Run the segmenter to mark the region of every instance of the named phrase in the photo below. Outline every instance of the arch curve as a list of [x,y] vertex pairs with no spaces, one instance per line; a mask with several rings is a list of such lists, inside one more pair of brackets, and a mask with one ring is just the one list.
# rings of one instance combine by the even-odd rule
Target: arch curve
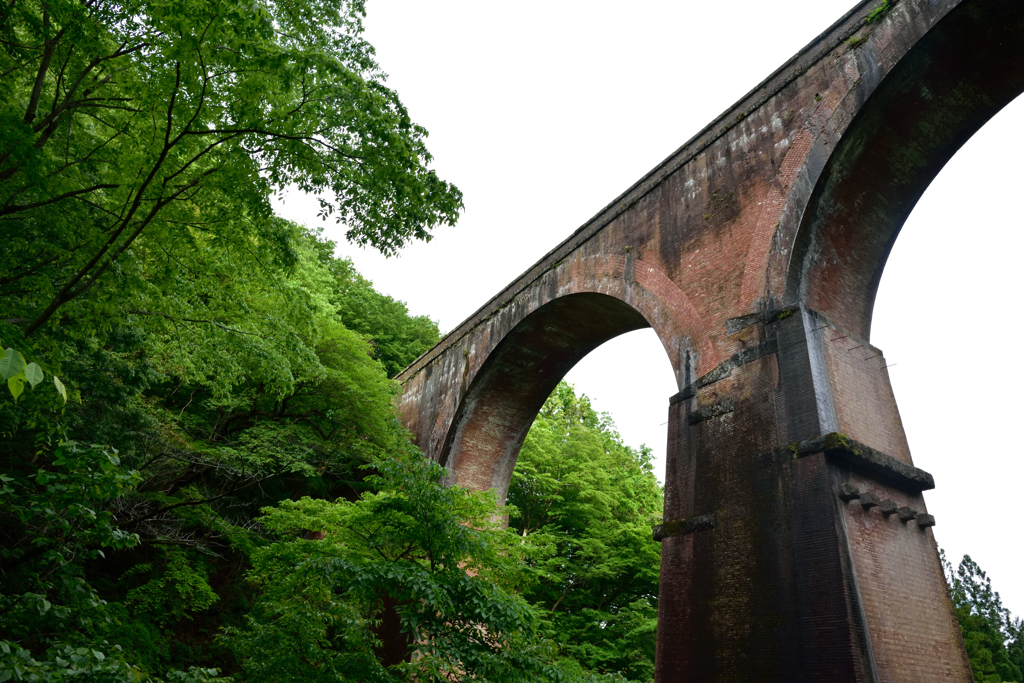
[[[1024,5],[1017,0],[973,0],[960,3],[925,34],[863,101],[853,98],[847,103],[858,111],[828,158],[808,199],[794,240],[786,276],[784,301],[802,303],[826,316],[842,328],[865,339],[869,337],[873,304],[884,266],[898,233],[922,194],[946,163],[979,128],[1024,90]],[[878,72],[872,52],[874,35],[857,61],[866,81]]]
[[557,384],[581,359],[602,344],[622,334],[652,326],[641,312],[617,296],[591,291],[571,293],[555,298],[534,310],[507,333],[490,353],[465,394],[451,423],[439,461],[449,469],[451,482],[476,490],[495,488],[503,499],[506,495],[517,456],[535,416]]
[[[495,488],[504,493],[525,431],[512,437],[507,451],[504,439],[484,441],[475,429],[494,422],[477,424],[476,417],[492,409],[497,394],[478,407],[477,399],[488,392],[521,392],[521,383],[511,374],[499,383],[493,372],[508,357],[515,366],[541,362],[529,353],[546,354],[543,367],[534,365],[535,371],[546,378],[546,388],[526,402],[519,417],[499,411],[502,420],[527,430],[539,408],[562,376],[584,356],[605,341],[634,329],[651,327],[660,340],[673,371],[678,388],[689,382],[701,356],[712,356],[713,345],[691,301],[657,264],[589,244],[572,258],[556,263],[506,300],[504,304],[475,323],[468,334],[453,334],[398,377],[404,384],[399,410],[417,445],[429,457],[449,467],[452,481],[472,487]],[[473,449],[482,458],[476,468],[464,469],[469,461],[462,458],[463,435],[482,447]],[[531,327],[542,323],[554,333],[550,339]],[[497,470],[486,469],[499,462],[507,464]],[[559,333],[567,345],[559,350]]]

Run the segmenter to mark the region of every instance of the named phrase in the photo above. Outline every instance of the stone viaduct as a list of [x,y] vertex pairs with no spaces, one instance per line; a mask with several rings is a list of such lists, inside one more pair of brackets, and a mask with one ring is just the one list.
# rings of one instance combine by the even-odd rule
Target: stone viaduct
[[[654,530],[662,547],[657,681],[971,681],[972,677],[943,579],[922,491],[933,487],[931,476],[913,466],[881,351],[868,342],[874,297],[888,253],[904,221],[934,176],[972,134],[1024,89],[1024,0],[868,0],[860,4],[480,309],[404,372],[400,412],[424,452],[447,467],[452,482],[506,493],[518,451],[536,413],[562,376],[587,353],[618,334],[649,326],[657,333],[673,366],[680,391],[668,401],[669,428],[664,525]],[[941,333],[943,321],[921,335]]]

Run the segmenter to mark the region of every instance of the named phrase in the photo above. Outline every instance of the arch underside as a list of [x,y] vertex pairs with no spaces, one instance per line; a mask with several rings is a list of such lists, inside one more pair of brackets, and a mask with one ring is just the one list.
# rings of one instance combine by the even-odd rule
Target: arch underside
[[[1024,90],[1024,4],[1018,0],[974,0],[960,4],[926,34],[879,84],[864,103],[828,160],[808,201],[793,248],[786,284],[785,301],[803,303],[852,333],[868,339],[874,300],[887,257],[903,224],[931,181],[962,145],[995,114]],[[867,54],[860,59],[865,79],[878,70]],[[964,226],[966,239],[973,238],[973,226]]]
[[[535,416],[557,384],[576,363],[597,347],[616,336],[650,326],[645,317],[628,304],[612,296],[595,293],[576,293],[557,298],[534,311],[505,336],[491,354],[462,401],[449,432],[440,462],[448,468],[452,482],[475,490],[496,489],[503,500],[506,494],[516,458]],[[610,367],[609,373],[622,370]]]

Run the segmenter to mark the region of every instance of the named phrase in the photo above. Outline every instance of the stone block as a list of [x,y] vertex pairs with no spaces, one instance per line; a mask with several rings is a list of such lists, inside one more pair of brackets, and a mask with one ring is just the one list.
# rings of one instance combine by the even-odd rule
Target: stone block
[[881,501],[879,499],[874,493],[868,492],[863,492],[860,497],[860,504],[865,510],[869,510],[870,508],[879,506]]
[[860,498],[861,494],[858,488],[848,483],[844,483],[839,486],[838,495],[840,499],[847,503],[853,500]]

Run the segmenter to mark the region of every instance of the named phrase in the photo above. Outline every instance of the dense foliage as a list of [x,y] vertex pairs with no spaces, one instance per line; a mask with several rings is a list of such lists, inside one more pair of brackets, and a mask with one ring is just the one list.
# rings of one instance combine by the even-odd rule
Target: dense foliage
[[[9,392],[0,406],[4,442],[0,459],[3,487],[0,491],[0,641],[6,663],[55,679],[86,666],[128,679],[196,666],[232,669],[242,665],[233,648],[216,640],[221,627],[242,624],[262,590],[247,576],[257,551],[275,540],[274,529],[258,520],[261,509],[306,496],[332,500],[354,499],[373,487],[361,467],[397,458],[409,450],[408,437],[395,418],[392,402],[394,388],[374,354],[373,339],[346,328],[333,302],[353,281],[335,275],[352,267],[331,257],[332,246],[294,226],[288,226],[295,262],[291,266],[263,269],[253,262],[235,261],[230,282],[245,284],[232,292],[237,313],[184,328],[154,316],[127,316],[90,331],[70,322],[38,334],[73,392],[67,406],[52,385],[26,388],[16,402]],[[190,255],[198,269],[206,256],[214,267],[221,253],[212,249]],[[394,343],[391,350],[407,363],[420,352],[420,345],[403,350]],[[418,324],[407,316],[396,328],[381,327],[380,333],[398,338],[404,325]],[[3,339],[18,338],[15,325]],[[73,662],[68,651],[89,661]]]
[[[490,494],[443,487],[443,471],[413,448],[393,412],[394,387],[376,353],[385,346],[399,363],[408,363],[438,335],[432,324],[418,338],[406,331],[426,327],[397,304],[374,325],[383,342],[347,329],[341,321],[368,301],[390,301],[331,254],[333,246],[292,225],[295,265],[270,272],[279,287],[259,287],[258,273],[235,270],[233,278],[250,282],[236,302],[245,310],[281,308],[273,330],[291,343],[286,354],[270,328],[240,335],[242,321],[222,317],[220,343],[156,324],[147,316],[130,316],[107,328],[106,336],[40,334],[63,354],[60,371],[72,389],[67,405],[53,387],[38,385],[1,400],[5,438],[0,456],[0,677],[22,680],[203,680],[226,674],[236,681],[449,681],[475,677],[495,681],[583,680],[587,671],[546,639],[543,615],[515,590],[533,583],[519,535],[494,523],[505,514]],[[276,382],[260,376],[272,351],[303,362],[284,365]],[[185,347],[201,343],[205,357],[192,359]],[[224,373],[196,371],[220,366]]]
[[415,358],[425,352],[438,340],[439,334],[436,323],[426,316],[411,317],[404,303],[376,291],[370,282],[356,272],[350,261],[330,258],[325,252],[324,257],[330,268],[337,291],[331,302],[340,320],[346,328],[360,333],[370,339],[373,349],[373,356],[381,362],[390,377],[395,376]]
[[[255,259],[270,267],[294,262],[288,226],[272,216],[269,200],[273,192],[291,184],[320,196],[322,211],[344,225],[348,239],[392,253],[411,239],[428,239],[433,226],[454,223],[461,205],[461,193],[427,169],[426,131],[412,123],[396,94],[385,86],[371,46],[361,39],[363,0],[276,0],[266,3],[190,0],[23,0],[0,7],[0,189],[0,288],[6,318],[24,319],[22,331],[29,338],[52,322],[130,311],[188,327],[198,320],[218,320],[242,283],[233,281],[235,259]],[[221,257],[201,260],[212,272],[198,270],[195,255],[211,248]]]
[[1024,683],[1024,620],[1013,617],[1003,606],[998,592],[994,591],[989,576],[966,554],[955,571],[943,554],[942,559],[951,596],[975,679],[979,683]]
[[652,524],[662,513],[662,491],[653,473],[649,450],[636,451],[623,444],[608,415],[597,415],[586,396],[577,396],[571,386],[563,382],[557,387],[537,417],[527,437],[514,472],[508,500],[519,511],[509,524],[521,538],[533,581],[522,594],[543,611],[545,633],[586,668],[602,672],[620,672],[633,680],[653,680],[660,546],[652,537]]
[[520,570],[513,536],[496,526],[493,492],[471,493],[461,488],[441,486],[444,470],[409,447],[406,453],[380,463],[379,475],[370,479],[380,492],[364,494],[357,502],[302,499],[266,509],[260,522],[281,540],[255,552],[250,577],[262,591],[243,628],[229,629],[225,640],[241,658],[247,681],[431,681],[478,680],[518,682],[560,680],[567,676],[554,662],[557,649],[535,637],[537,616],[524,600],[509,590]]
[[290,184],[319,195],[324,215],[341,222],[347,238],[389,254],[457,218],[462,195],[429,170],[424,130],[413,124],[361,37],[362,0],[280,0],[255,4],[185,0],[25,0],[0,6],[0,374],[8,385],[0,395],[0,680],[332,681],[585,680],[586,670],[545,638],[544,616],[516,591],[534,580],[518,535],[494,522],[508,514],[490,495],[441,486],[443,472],[415,450],[393,411],[393,375],[438,340],[437,325],[372,287],[318,235],[272,215],[270,195]]

